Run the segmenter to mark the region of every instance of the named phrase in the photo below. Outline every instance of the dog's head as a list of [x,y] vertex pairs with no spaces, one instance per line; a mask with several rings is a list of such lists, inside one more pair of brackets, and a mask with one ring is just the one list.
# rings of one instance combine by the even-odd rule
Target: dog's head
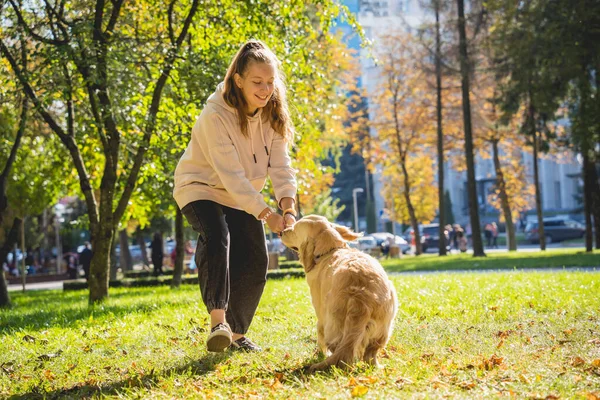
[[291,227],[283,231],[281,235],[282,242],[289,248],[299,253],[300,261],[304,267],[306,274],[315,266],[315,259],[337,248],[344,247],[346,242],[354,240],[362,236],[343,226],[331,223],[324,217],[314,215],[310,215],[302,218]]

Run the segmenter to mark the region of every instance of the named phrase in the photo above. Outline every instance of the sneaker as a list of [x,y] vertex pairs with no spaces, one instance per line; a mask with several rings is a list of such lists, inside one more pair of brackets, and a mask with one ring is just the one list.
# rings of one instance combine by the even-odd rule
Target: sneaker
[[250,352],[259,352],[263,350],[246,337],[241,338],[231,343],[231,348],[234,350],[240,350]]
[[211,332],[207,339],[207,350],[210,352],[221,352],[232,344],[232,335],[231,331],[229,327],[226,323],[219,323],[211,329]]

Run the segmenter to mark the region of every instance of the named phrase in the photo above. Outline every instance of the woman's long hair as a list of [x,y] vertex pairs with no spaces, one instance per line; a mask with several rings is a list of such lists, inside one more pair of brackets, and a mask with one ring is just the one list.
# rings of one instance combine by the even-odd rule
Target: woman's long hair
[[234,77],[237,72],[241,77],[246,73],[250,62],[257,62],[269,64],[274,66],[276,70],[276,75],[274,83],[274,90],[267,104],[263,109],[263,115],[267,117],[274,131],[281,135],[288,143],[292,143],[294,133],[286,98],[286,90],[279,61],[275,55],[265,44],[258,40],[248,40],[238,51],[231,63],[226,73],[223,97],[226,103],[237,110],[241,129],[243,135],[248,137],[247,103],[240,88],[234,83]]

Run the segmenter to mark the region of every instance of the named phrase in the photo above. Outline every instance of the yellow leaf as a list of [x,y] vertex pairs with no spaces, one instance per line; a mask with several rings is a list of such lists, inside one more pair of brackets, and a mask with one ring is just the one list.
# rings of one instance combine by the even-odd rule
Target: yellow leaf
[[351,393],[351,396],[354,397],[358,397],[363,396],[368,392],[368,388],[366,386],[360,385],[358,385],[354,387]]
[[595,359],[590,363],[595,367],[600,367],[600,359]]

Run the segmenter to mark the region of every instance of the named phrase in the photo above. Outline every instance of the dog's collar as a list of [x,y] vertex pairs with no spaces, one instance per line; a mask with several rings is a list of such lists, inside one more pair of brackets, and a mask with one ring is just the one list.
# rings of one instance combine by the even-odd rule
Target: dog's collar
[[335,247],[324,253],[319,255],[316,255],[314,258],[315,263],[316,263],[322,258],[328,255],[337,250],[347,248],[347,245],[345,245],[341,247]]

